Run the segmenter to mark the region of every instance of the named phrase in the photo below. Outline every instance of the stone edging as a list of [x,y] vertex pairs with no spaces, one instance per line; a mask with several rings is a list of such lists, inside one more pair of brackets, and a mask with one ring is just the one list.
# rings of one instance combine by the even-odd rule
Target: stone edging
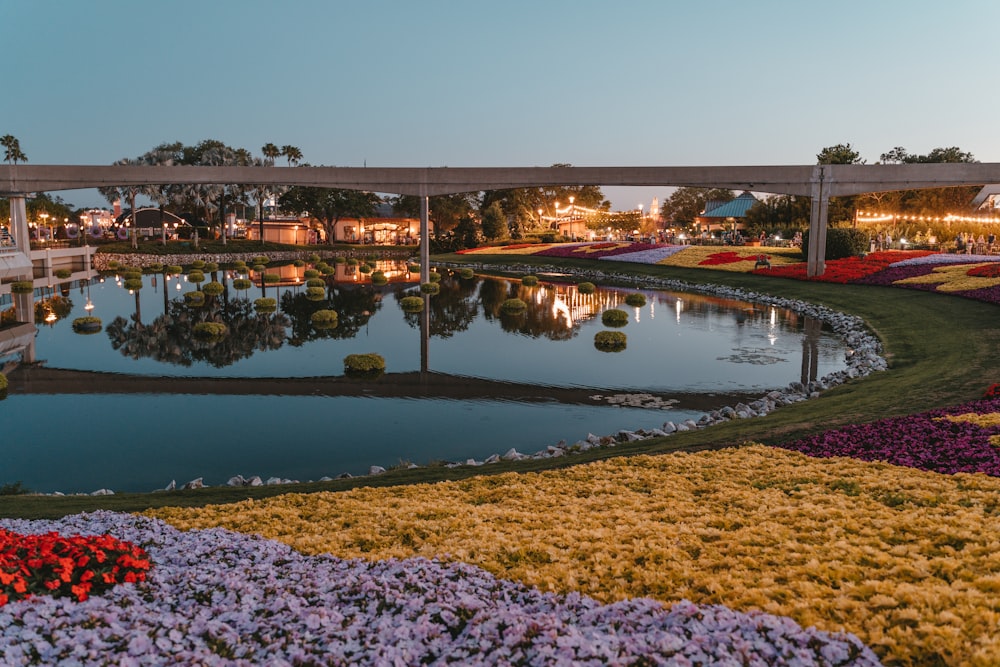
[[379,246],[368,248],[333,251],[326,249],[310,248],[305,250],[285,251],[273,251],[220,253],[205,253],[193,252],[185,254],[158,255],[154,254],[131,253],[127,254],[99,252],[93,254],[92,259],[93,268],[98,271],[110,270],[108,264],[112,261],[142,268],[155,264],[168,264],[189,265],[196,260],[226,264],[243,261],[249,264],[253,258],[264,255],[273,261],[293,261],[297,259],[307,260],[310,255],[317,254],[323,259],[329,259],[338,256],[362,258],[374,254],[384,259],[407,259],[410,255],[397,250],[392,245],[393,251],[378,250]]

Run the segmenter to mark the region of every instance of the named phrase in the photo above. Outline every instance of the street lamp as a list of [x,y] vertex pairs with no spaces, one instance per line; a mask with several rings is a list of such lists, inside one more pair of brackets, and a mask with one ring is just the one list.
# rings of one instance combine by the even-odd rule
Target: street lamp
[[43,226],[48,226],[48,218],[50,217],[48,213],[42,213],[38,216],[42,218],[42,225],[38,227],[38,240],[41,241],[41,230]]
[[569,227],[570,235],[572,240],[575,240],[574,229],[575,216],[574,215],[574,203],[575,197],[570,195],[569,200],[569,214],[570,218]]

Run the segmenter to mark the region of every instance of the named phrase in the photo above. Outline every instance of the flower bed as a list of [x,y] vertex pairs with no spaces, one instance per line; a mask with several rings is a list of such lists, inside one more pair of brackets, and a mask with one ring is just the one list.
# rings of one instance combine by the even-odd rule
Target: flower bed
[[0,653],[5,665],[72,663],[77,664],[280,664],[430,664],[512,665],[698,664],[769,664],[878,665],[877,658],[854,637],[803,628],[787,619],[757,612],[737,613],[720,606],[680,602],[668,610],[652,599],[636,599],[607,604],[576,594],[556,595],[495,577],[473,566],[417,558],[370,563],[327,556],[305,556],[275,541],[221,530],[182,532],[154,520],[104,512],[49,522],[3,521],[22,532],[58,529],[111,532],[146,546],[155,564],[146,582],[115,588],[103,597],[69,605],[51,599],[0,607]]

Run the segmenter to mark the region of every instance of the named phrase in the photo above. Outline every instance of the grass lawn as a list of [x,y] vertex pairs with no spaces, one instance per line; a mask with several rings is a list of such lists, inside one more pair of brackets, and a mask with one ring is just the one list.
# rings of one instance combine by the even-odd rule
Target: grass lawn
[[726,271],[543,257],[496,257],[480,255],[438,255],[433,261],[482,265],[495,261],[498,274],[506,267],[548,265],[570,273],[575,270],[671,278],[694,284],[711,283],[743,288],[762,294],[804,300],[862,317],[883,342],[891,370],[841,385],[812,400],[781,408],[765,417],[724,423],[710,428],[562,458],[497,464],[482,468],[427,467],[410,470],[394,470],[384,475],[320,483],[254,488],[217,487],[198,490],[92,497],[0,496],[0,517],[53,518],[95,509],[134,511],[166,506],[196,506],[270,497],[291,492],[336,491],[365,486],[386,486],[457,479],[515,471],[555,469],[616,456],[725,447],[752,441],[772,444],[846,424],[859,423],[961,403],[980,397],[987,386],[1000,380],[1000,361],[994,353],[1000,343],[1000,313],[996,306],[956,297],[905,289],[798,281]]

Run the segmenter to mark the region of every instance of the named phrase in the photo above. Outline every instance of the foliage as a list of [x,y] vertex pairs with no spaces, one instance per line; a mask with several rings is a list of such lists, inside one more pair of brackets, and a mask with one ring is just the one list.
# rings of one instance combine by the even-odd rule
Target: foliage
[[592,294],[596,291],[596,287],[594,283],[587,281],[578,283],[577,290],[580,294]]
[[234,279],[232,284],[234,289],[238,291],[242,291],[247,290],[251,288],[253,284],[249,279],[243,278]]
[[527,305],[523,300],[516,298],[509,298],[502,303],[500,307],[501,312],[508,313],[522,313],[527,310]]
[[194,269],[201,271],[205,269],[206,265],[205,261],[200,259],[196,259],[191,262],[190,266]]
[[310,277],[306,282],[306,287],[317,287],[326,289],[326,282],[322,279],[315,277]]
[[265,283],[272,284],[280,282],[281,278],[280,274],[268,273],[263,274],[263,280]]
[[627,344],[627,337],[622,331],[613,331],[606,330],[595,333],[594,340],[594,345],[598,350],[605,351],[612,351],[616,352],[624,350]]
[[312,269],[306,269],[303,274],[307,280],[312,279],[318,278],[321,274],[319,270],[314,268]]
[[359,266],[359,272],[363,274],[367,274],[371,273],[373,269],[372,266],[367,263],[361,263]]
[[72,323],[72,329],[76,332],[90,334],[100,332],[102,325],[102,321],[100,318],[93,316],[87,316],[74,319]]
[[143,288],[144,284],[143,280],[140,278],[129,278],[123,281],[123,287],[127,290],[131,291],[135,291],[139,290]]
[[361,218],[374,216],[378,206],[382,200],[376,194],[369,192],[332,188],[293,186],[279,198],[279,204],[281,208],[300,214],[307,212],[323,226],[326,242],[334,242],[336,224],[343,218]]
[[620,309],[610,309],[602,312],[602,322],[605,326],[618,327],[622,327],[627,325],[629,321],[629,317],[627,313]]
[[179,265],[175,265],[171,264],[172,265],[166,265],[164,269],[164,273],[171,275],[180,275],[183,271],[183,267]]
[[318,328],[331,328],[336,326],[339,317],[337,311],[329,309],[323,309],[315,311],[312,315],[310,319],[313,325]]
[[[841,259],[862,254],[869,250],[869,236],[864,230],[849,228],[841,228],[829,227],[827,231],[825,255],[825,259]],[[803,258],[807,260],[810,230],[806,230],[803,234],[802,252]]]
[[488,241],[497,241],[505,239],[509,237],[509,229],[507,220],[507,216],[500,201],[495,200],[483,209],[481,215],[481,228],[483,237]]
[[143,273],[160,273],[164,272],[164,268],[163,264],[159,263],[152,263],[143,267]]
[[646,296],[641,293],[630,293],[625,298],[625,303],[630,306],[636,307],[640,307],[645,306],[647,302]]
[[0,137],[0,146],[3,146],[5,150],[5,160],[9,163],[17,164],[19,162],[27,162],[28,160],[25,154],[22,150],[18,139],[14,135],[6,134]]
[[8,390],[9,382],[6,376],[2,373],[0,373],[0,397],[5,398]]
[[269,257],[265,255],[259,255],[252,258],[253,264],[267,265],[271,261]]
[[187,277],[189,282],[200,283],[204,281],[205,277],[202,271],[193,269],[188,272]]
[[715,188],[681,187],[675,190],[664,202],[661,207],[661,215],[668,224],[676,226],[686,226],[692,224],[697,216],[704,212],[707,202],[711,201],[720,202],[727,202],[735,198],[735,194],[731,190]]
[[63,268],[57,269],[54,273],[55,277],[62,279],[68,278],[72,275],[72,271],[68,269]]
[[307,286],[305,292],[305,297],[311,301],[319,301],[325,299],[327,295],[327,291],[325,286]]
[[411,312],[422,311],[424,306],[424,300],[422,297],[414,295],[402,297],[399,302],[402,309],[407,312]]
[[459,276],[463,279],[472,279],[475,274],[473,269],[469,267],[462,267],[458,272]]
[[202,268],[203,272],[208,273],[212,272],[217,271],[219,267],[218,263],[214,262],[205,262]]
[[860,153],[853,148],[850,143],[847,143],[823,148],[817,156],[817,164],[863,164],[866,162],[861,157]]
[[[0,486],[0,496],[6,496],[25,495],[31,493],[30,489],[29,489],[24,486],[22,481],[19,480],[11,483],[5,483]],[[6,383],[0,389],[0,397],[1,399],[6,391]],[[2,378],[3,374],[0,374],[0,378]],[[0,379],[0,383],[4,382]]]
[[371,281],[373,285],[380,286],[384,285],[388,283],[388,279],[383,271],[374,271],[371,275]]
[[360,354],[349,354],[344,359],[344,367],[346,373],[368,374],[384,372],[386,367],[385,360],[381,355],[374,353],[362,353]]
[[219,339],[225,337],[228,333],[228,329],[225,324],[220,322],[208,321],[203,321],[195,324],[192,328],[192,333],[194,337],[202,339]]
[[430,295],[439,294],[440,288],[438,284],[434,282],[428,282],[420,285],[420,291],[424,294]]
[[254,304],[255,309],[260,312],[274,312],[277,308],[277,300],[272,297],[263,297],[255,299]]
[[205,296],[204,292],[197,290],[192,290],[184,293],[183,297],[186,303],[193,305],[201,305],[205,300]]
[[208,283],[202,287],[202,291],[205,295],[210,296],[217,296],[223,293],[224,287],[219,281],[213,281]]
[[538,276],[533,275],[526,275],[521,278],[521,284],[525,286],[530,287],[537,286],[539,282]]
[[10,283],[11,293],[14,294],[28,294],[33,293],[34,289],[33,281],[26,280],[24,281],[15,281]]
[[436,270],[432,270],[429,274],[429,278],[430,282],[435,283],[440,282],[442,278],[442,274]]

